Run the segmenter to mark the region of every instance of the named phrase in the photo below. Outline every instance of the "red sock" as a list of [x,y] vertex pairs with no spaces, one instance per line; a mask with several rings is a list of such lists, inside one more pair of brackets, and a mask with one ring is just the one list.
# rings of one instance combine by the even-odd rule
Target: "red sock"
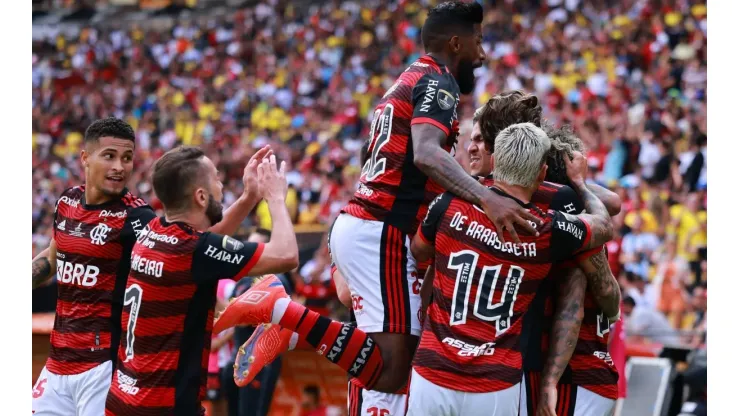
[[377,380],[381,372],[383,363],[379,348],[367,334],[351,325],[331,320],[316,313],[295,302],[290,302],[279,323],[282,327],[290,329],[299,334],[299,339],[305,340],[320,354],[361,381],[365,386],[372,387]]

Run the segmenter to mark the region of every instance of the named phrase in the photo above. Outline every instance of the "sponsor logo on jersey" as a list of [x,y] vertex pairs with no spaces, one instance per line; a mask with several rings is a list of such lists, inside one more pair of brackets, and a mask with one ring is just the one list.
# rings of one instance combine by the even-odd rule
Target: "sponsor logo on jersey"
[[476,357],[485,355],[490,356],[494,354],[495,350],[495,343],[491,342],[488,342],[481,345],[476,345],[468,344],[462,341],[447,336],[442,342],[442,343],[458,349],[457,355],[464,357]]
[[179,240],[177,237],[169,235],[163,234],[159,234],[152,231],[147,226],[139,233],[138,238],[145,247],[152,248],[154,247],[155,242],[163,242],[174,245],[178,244]]
[[99,218],[111,217],[118,218],[124,218],[126,215],[126,211],[113,212],[113,211],[102,210],[99,214]]
[[77,208],[81,200],[77,199],[73,199],[66,196],[62,196],[59,201],[60,203],[62,202],[71,207],[76,208]]
[[418,67],[422,67],[424,68],[429,67],[429,64],[424,63],[420,62],[415,62],[410,65],[412,66]]
[[224,236],[222,243],[222,247],[226,250],[233,253],[237,252],[244,247],[243,243],[229,236]]
[[346,339],[349,334],[350,327],[345,324],[340,331],[336,339],[334,344],[331,349],[327,354],[327,358],[334,363],[338,362],[339,356],[337,356],[341,353],[343,345]]
[[131,270],[136,271],[140,273],[146,274],[157,278],[162,277],[164,264],[162,261],[156,261],[147,259],[139,255],[133,255],[131,263]]
[[82,227],[82,223],[78,223],[77,227],[72,231],[69,234],[73,236],[79,237],[83,237],[84,236],[84,232],[82,232],[81,227]]
[[574,224],[570,222],[560,221],[555,221],[556,225],[558,229],[562,230],[569,233],[578,239],[583,241],[583,230],[578,227]]
[[105,240],[112,228],[104,223],[99,223],[90,231],[90,235],[91,243],[95,245],[101,245],[99,246],[105,245],[106,241]]
[[372,340],[369,338],[367,338],[364,345],[360,351],[360,355],[357,358],[353,364],[352,368],[350,369],[350,373],[354,376],[358,376],[368,357],[372,348]]
[[427,89],[424,96],[424,100],[420,109],[420,112],[428,112],[430,108],[431,104],[434,100],[437,93],[437,88],[440,81],[434,80],[429,80],[427,84]]
[[57,278],[61,283],[70,284],[87,287],[93,287],[97,282],[97,277],[100,271],[98,267],[93,265],[84,265],[71,262],[66,262],[57,258],[56,267],[57,265]]
[[452,108],[456,103],[455,99],[450,92],[443,89],[439,89],[437,93],[437,101],[440,108],[446,111]]
[[233,264],[241,264],[245,257],[246,256],[228,252],[215,247],[209,244],[208,248],[206,250],[205,254],[210,257],[214,259],[222,261]]
[[65,231],[66,227],[66,220],[64,220],[58,224],[57,227],[58,230]]
[[608,352],[596,351],[594,351],[593,356],[603,361],[610,366],[614,366],[613,360]]
[[121,391],[130,395],[135,395],[139,392],[140,388],[136,386],[138,380],[131,377],[125,374],[119,370],[117,370],[117,375],[119,387]]
[[142,232],[145,231],[144,233],[144,237],[148,231],[148,227],[144,227],[144,225],[142,224],[140,219],[137,219],[131,222],[132,226],[132,227],[137,238],[137,240],[142,236]]

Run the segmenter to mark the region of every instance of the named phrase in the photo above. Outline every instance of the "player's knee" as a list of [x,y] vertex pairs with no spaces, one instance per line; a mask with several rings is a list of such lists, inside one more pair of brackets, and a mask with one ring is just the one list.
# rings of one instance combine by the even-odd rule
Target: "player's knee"
[[378,380],[372,388],[374,390],[389,393],[395,393],[405,386],[409,379],[412,359],[418,342],[418,337],[410,335],[398,334],[377,333],[372,335],[375,342],[380,349],[383,360],[383,370]]

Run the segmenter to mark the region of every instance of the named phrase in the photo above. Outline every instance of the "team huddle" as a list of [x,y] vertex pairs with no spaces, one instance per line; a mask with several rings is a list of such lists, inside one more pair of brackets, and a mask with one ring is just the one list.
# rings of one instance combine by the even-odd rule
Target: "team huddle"
[[[167,152],[153,165],[152,186],[165,211],[162,217],[124,187],[133,170],[135,136],[129,124],[113,118],[96,121],[86,130],[82,155],[86,185],[67,189],[56,202],[52,244],[32,261],[34,289],[57,275],[58,299],[50,355],[33,391],[34,415],[202,415],[211,335],[236,325],[258,325],[256,332],[238,351],[234,372],[235,383],[243,387],[277,356],[301,342],[349,374],[348,409],[350,415],[612,415],[617,397],[617,373],[608,354],[609,328],[619,317],[620,293],[602,247],[613,237],[611,217],[621,209],[617,195],[585,181],[584,146],[567,126],[557,129],[545,123],[537,97],[520,91],[499,94],[474,113],[469,173],[449,154],[457,143],[459,95],[472,93],[475,83],[474,70],[485,63],[481,30],[483,11],[478,3],[447,2],[431,9],[421,32],[426,53],[405,70],[375,108],[358,189],[331,227],[329,239],[333,276],[341,302],[351,307],[353,297],[365,300],[350,323],[334,321],[290,300],[276,274],[290,271],[299,265],[296,238],[284,200],[287,190],[284,161],[279,169],[269,145],[259,150],[244,167],[244,194],[222,214],[222,187],[216,165],[198,148],[180,147]],[[268,243],[245,243],[230,237],[260,200],[267,202],[274,227]],[[263,276],[214,318],[218,280]]]

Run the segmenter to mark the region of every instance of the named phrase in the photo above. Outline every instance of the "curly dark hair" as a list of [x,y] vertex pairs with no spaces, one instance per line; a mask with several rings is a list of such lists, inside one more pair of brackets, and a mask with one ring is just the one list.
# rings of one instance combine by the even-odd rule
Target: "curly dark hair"
[[538,127],[542,127],[542,108],[537,97],[520,90],[516,90],[499,94],[488,100],[487,103],[476,111],[473,121],[479,123],[482,137],[487,150],[493,153],[494,147],[495,139],[498,134],[507,127],[514,124],[525,123],[531,123]]
[[483,8],[478,2],[447,1],[436,6],[429,10],[421,31],[421,37],[424,48],[428,51],[438,49],[442,42],[447,42],[453,35],[471,35],[474,31],[474,25],[483,23]]
[[582,142],[576,135],[570,125],[564,125],[558,128],[549,125],[542,127],[550,139],[551,145],[546,162],[548,167],[545,179],[547,181],[560,184],[568,184],[569,180],[567,176],[565,161],[564,157],[572,158],[573,152],[584,153],[584,146]]
[[85,132],[84,139],[84,143],[97,142],[102,137],[112,137],[114,138],[135,141],[135,134],[133,129],[129,124],[122,120],[114,117],[107,117],[109,118],[99,119],[89,125]]

